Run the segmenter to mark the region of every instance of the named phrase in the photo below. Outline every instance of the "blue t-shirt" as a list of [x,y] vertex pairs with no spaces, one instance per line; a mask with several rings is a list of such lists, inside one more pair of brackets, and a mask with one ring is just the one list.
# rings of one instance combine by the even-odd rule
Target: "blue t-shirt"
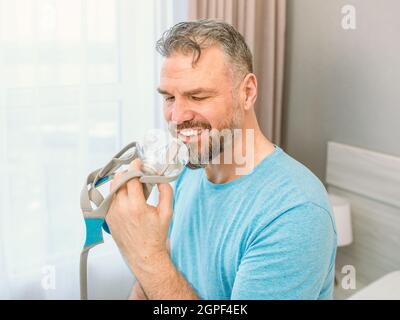
[[204,169],[192,170],[186,168],[176,182],[174,196],[174,212],[170,227],[171,255],[175,265],[202,299],[332,299],[336,248],[336,228],[324,185],[304,166],[289,156],[280,148],[275,145],[275,150],[258,164],[250,173],[227,183],[215,184],[208,180]]

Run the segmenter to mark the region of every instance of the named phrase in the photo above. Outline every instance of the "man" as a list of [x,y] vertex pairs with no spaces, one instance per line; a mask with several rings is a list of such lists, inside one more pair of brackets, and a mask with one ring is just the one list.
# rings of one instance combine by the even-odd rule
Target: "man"
[[[190,148],[190,162],[176,182],[175,191],[167,184],[159,184],[159,205],[155,207],[146,204],[142,187],[138,180],[132,180],[118,192],[107,215],[107,221],[114,238],[137,280],[131,295],[133,299],[328,299],[332,297],[336,246],[336,231],[325,189],[319,180],[306,168],[269,141],[261,132],[257,122],[254,106],[257,96],[257,79],[253,72],[252,56],[242,36],[229,24],[207,20],[178,24],[166,32],[157,44],[158,51],[165,57],[158,90],[164,97],[164,115],[168,124],[176,124],[175,134]],[[210,129],[215,131],[242,132],[242,135],[233,135],[230,148],[210,134]],[[246,157],[252,165],[246,166],[236,160]],[[140,162],[133,162],[132,167],[140,170]],[[248,132],[252,134],[251,143],[245,138]],[[230,157],[233,161],[223,161]],[[206,159],[205,163],[198,159]]]

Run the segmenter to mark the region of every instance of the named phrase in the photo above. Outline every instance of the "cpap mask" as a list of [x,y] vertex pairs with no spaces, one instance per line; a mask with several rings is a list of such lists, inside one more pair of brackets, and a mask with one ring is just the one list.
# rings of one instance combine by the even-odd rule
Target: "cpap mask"
[[[152,131],[147,134],[141,143],[133,142],[127,145],[112,158],[105,166],[94,171],[88,176],[81,192],[80,203],[86,227],[86,238],[80,258],[80,291],[81,299],[85,301],[88,297],[87,286],[87,262],[89,250],[99,244],[104,243],[102,229],[110,234],[110,231],[105,221],[105,217],[108,211],[115,193],[127,182],[132,179],[137,178],[142,183],[145,197],[148,198],[154,185],[158,183],[168,183],[176,180],[183,169],[188,160],[188,150],[183,142],[162,131]],[[112,191],[105,198],[97,188],[112,180],[115,174],[120,167],[128,165],[137,158],[141,159],[142,163],[142,170],[125,170],[118,183],[114,186]],[[95,210],[91,205],[95,204]]]

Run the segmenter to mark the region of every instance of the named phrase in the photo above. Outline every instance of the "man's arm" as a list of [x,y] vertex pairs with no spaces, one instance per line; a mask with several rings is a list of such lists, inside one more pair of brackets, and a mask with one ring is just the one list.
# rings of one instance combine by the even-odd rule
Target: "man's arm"
[[[167,297],[167,299],[190,299],[195,300],[199,299],[199,298],[184,278],[176,269],[172,264],[172,275],[171,279],[167,280],[165,285],[162,280],[163,276],[156,277],[161,284],[160,286],[155,285],[154,279],[150,284],[149,295],[154,299],[163,299],[160,297]],[[128,298],[131,300],[145,300],[149,299],[144,290],[142,286],[137,279],[132,290],[131,296]],[[170,244],[167,240],[167,247],[168,253],[170,256]],[[176,282],[174,278],[178,279]],[[170,282],[172,282],[172,287],[170,283]],[[157,273],[157,269],[155,272]]]
[[137,282],[137,279],[132,289],[132,291],[129,297],[129,300],[147,300],[148,298],[144,292],[138,280]]
[[145,296],[149,299],[161,300],[165,299],[178,300],[198,300],[199,297],[185,278],[176,268],[173,263],[168,254],[161,254],[151,262],[151,260],[144,262],[138,261],[133,268],[135,271],[135,275],[138,281],[133,290],[136,297],[141,297]]

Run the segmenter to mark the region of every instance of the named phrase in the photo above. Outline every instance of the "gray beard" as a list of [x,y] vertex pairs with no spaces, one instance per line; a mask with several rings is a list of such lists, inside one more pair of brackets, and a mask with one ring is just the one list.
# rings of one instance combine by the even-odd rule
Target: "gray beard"
[[200,150],[199,144],[198,142],[185,144],[188,148],[189,152],[189,160],[185,167],[187,167],[194,170],[204,168],[209,164],[213,162],[211,161],[223,153],[226,147],[234,141],[234,129],[238,129],[242,127],[243,116],[238,105],[235,109],[233,116],[230,122],[225,125],[221,131],[213,130],[208,130],[209,136],[208,141],[208,146],[204,146],[209,150]]
[[[209,139],[208,146],[208,151],[206,155],[205,152],[199,151],[199,147],[194,145],[194,143],[188,143],[187,145],[189,152],[189,160],[186,166],[190,169],[194,170],[204,168],[215,158],[224,152],[224,147],[223,138],[214,136],[213,138],[210,134]],[[219,139],[219,143],[215,140]]]

